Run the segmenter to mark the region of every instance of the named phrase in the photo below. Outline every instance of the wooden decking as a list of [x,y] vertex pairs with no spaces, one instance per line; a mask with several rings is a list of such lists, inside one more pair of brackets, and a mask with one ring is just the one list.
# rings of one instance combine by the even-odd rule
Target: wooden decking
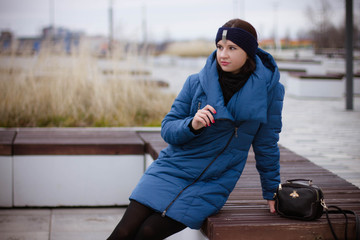
[[[250,150],[248,161],[244,171],[234,190],[231,194],[226,204],[219,213],[208,218],[202,228],[203,233],[211,240],[229,240],[233,239],[239,240],[244,239],[248,240],[271,239],[291,240],[298,239],[333,239],[326,220],[325,215],[319,220],[308,222],[283,218],[275,214],[269,213],[267,202],[262,199],[259,175],[255,167],[254,153]],[[336,205],[345,209],[350,209],[360,213],[360,189],[348,182],[325,169],[296,154],[285,148],[281,147],[281,177],[282,181],[289,179],[303,178],[310,179],[324,191],[325,199],[327,205]],[[156,159],[158,151],[167,145],[160,140],[156,133],[140,133],[140,135],[147,143],[147,147],[152,153],[153,158]],[[340,215],[332,215],[335,230],[339,237],[343,240],[344,232],[344,218]],[[348,235],[349,239],[355,239],[355,223],[354,218],[349,217],[349,226]]]
[[[286,219],[274,214],[269,213],[266,201],[262,199],[259,176],[255,167],[254,154],[250,151],[248,160],[243,174],[224,207],[218,214],[209,217],[202,227],[202,231],[210,240],[227,239],[249,240],[256,239],[279,239],[283,240],[304,239],[333,239],[325,217],[318,220],[310,222]],[[0,155],[29,155],[70,154],[75,155],[84,154],[88,155],[95,154],[150,154],[155,160],[160,152],[167,145],[161,138],[159,132],[138,132],[131,130],[105,129],[10,129],[0,131]],[[351,209],[360,214],[360,189],[334,174],[285,148],[281,147],[281,172],[282,182],[288,179],[301,178],[312,179],[314,183],[323,189],[327,205],[336,205],[345,209]],[[341,239],[344,234],[344,220],[342,215],[332,215],[335,230]],[[353,217],[349,217],[349,239],[355,239],[354,232],[355,226]]]

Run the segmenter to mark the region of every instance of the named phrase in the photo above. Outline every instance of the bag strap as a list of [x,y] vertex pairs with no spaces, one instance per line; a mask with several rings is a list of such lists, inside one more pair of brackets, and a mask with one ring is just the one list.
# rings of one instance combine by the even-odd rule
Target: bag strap
[[285,181],[289,183],[296,182],[306,182],[310,185],[312,185],[312,180],[310,179],[289,179],[291,180],[287,180]]
[[[345,218],[345,238],[343,239],[347,240],[347,239],[348,219],[347,214],[351,214],[355,216],[355,226],[356,230],[355,237],[356,240],[360,240],[360,221],[359,217],[354,211],[348,210],[344,210],[336,206],[327,206],[329,207],[324,207],[326,216],[330,229],[335,240],[338,240],[338,238],[334,231],[331,221],[329,217],[329,214],[343,214]],[[329,208],[334,208],[337,210],[329,210]]]

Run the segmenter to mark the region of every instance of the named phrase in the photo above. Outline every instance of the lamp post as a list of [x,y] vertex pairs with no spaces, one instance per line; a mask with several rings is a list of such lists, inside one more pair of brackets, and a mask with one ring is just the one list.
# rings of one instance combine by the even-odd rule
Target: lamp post
[[239,18],[245,19],[245,0],[233,0],[233,17],[236,18],[241,17]]
[[275,49],[276,53],[279,53],[281,49],[281,44],[278,31],[278,9],[279,3],[280,2],[276,1],[273,6],[274,6],[274,41]]
[[108,47],[109,53],[111,57],[112,52],[113,38],[113,0],[109,0],[109,32]]
[[53,38],[55,37],[55,0],[49,0],[49,13],[50,29],[50,37]]
[[346,110],[353,110],[353,0],[346,0],[346,44],[345,42],[346,48]]
[[56,0],[50,0],[49,7],[49,14],[50,22],[50,26],[54,27],[54,21],[55,23],[54,17],[55,13],[54,15],[54,1]]

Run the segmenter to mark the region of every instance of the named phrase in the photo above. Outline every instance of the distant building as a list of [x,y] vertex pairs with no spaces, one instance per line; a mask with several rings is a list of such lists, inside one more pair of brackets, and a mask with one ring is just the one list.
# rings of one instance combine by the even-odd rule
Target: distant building
[[16,50],[16,54],[19,55],[31,55],[39,52],[40,50],[41,43],[42,39],[39,37],[35,37],[31,38],[18,38],[18,42]]
[[14,51],[17,55],[30,55],[39,53],[43,47],[47,47],[50,51],[58,53],[70,53],[75,50],[78,50],[80,42],[80,40],[85,34],[81,32],[76,32],[63,28],[59,28],[47,27],[42,29],[41,36],[33,37],[22,37],[15,39],[13,35],[10,31],[5,31],[1,32],[0,41],[0,53],[6,53],[10,54]]
[[11,45],[13,40],[13,36],[11,32],[9,31],[2,31],[0,37],[0,52],[1,54],[5,53],[10,53],[11,51]]
[[[295,48],[312,48],[314,45],[313,41],[308,39],[296,40],[282,39],[281,38],[280,43],[282,49]],[[275,43],[274,39],[264,39],[259,42],[260,47],[266,49],[276,48],[275,47]]]
[[42,29],[42,41],[46,41],[51,44],[51,45],[56,52],[64,52],[64,51],[69,54],[70,53],[75,49],[77,50],[79,46],[81,37],[85,36],[86,35],[82,32],[78,32],[59,27],[60,28],[55,28],[51,26]]

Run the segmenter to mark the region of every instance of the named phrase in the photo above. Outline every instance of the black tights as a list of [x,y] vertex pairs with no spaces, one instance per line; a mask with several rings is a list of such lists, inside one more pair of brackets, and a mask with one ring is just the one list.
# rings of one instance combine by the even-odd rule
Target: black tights
[[162,218],[161,214],[135,201],[131,201],[123,217],[110,236],[107,240],[134,240],[147,239],[152,240],[163,239],[180,231],[187,227],[181,223],[174,220],[166,216]]

